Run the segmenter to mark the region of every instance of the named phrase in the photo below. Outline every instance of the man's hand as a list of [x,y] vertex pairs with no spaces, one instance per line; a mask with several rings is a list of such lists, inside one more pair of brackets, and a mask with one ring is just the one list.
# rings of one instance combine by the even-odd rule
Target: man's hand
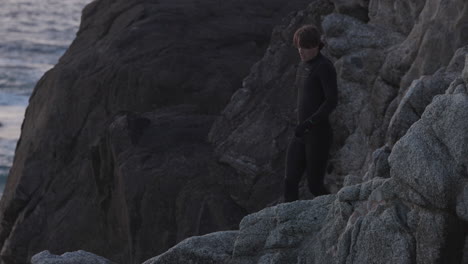
[[301,137],[302,137],[307,130],[310,129],[310,128],[312,124],[309,122],[305,121],[298,125],[295,130],[295,136],[300,138]]

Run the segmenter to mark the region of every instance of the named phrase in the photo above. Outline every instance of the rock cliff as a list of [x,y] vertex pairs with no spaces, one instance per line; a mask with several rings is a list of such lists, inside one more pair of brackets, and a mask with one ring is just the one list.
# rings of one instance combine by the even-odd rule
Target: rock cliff
[[[187,1],[174,3],[143,0],[131,2],[98,0],[86,8],[78,37],[56,67],[39,82],[31,99],[5,195],[1,202],[0,253],[5,263],[20,263],[41,250],[49,248],[54,254],[81,249],[93,252],[119,263],[189,263],[414,263],[468,263],[463,243],[467,240],[468,148],[467,106],[468,3],[464,1],[314,0],[303,10],[286,16],[287,11],[306,4],[297,0],[295,7],[277,1],[235,2]],[[323,30],[327,47],[323,52],[334,61],[338,73],[339,105],[330,118],[335,136],[325,182],[336,194],[264,208],[279,201],[283,176],[285,150],[295,125],[294,76],[298,59],[290,41],[296,28],[305,23],[315,23]],[[189,238],[162,254],[169,247],[186,237],[225,229],[236,229],[241,218],[239,230],[218,232]],[[269,30],[274,23],[278,24],[269,38]]]
[[[421,116],[395,144],[388,157],[387,172],[376,172],[373,178],[365,182],[344,187],[336,194],[322,196],[315,199],[281,204],[247,216],[241,221],[239,231],[220,232],[187,239],[164,254],[148,260],[143,264],[165,264],[186,263],[189,259],[197,263],[236,264],[327,263],[347,264],[354,263],[462,263],[468,263],[468,247],[464,244],[468,237],[468,122],[468,83],[458,76],[447,88],[443,94],[436,95]],[[468,71],[468,54],[464,74]],[[223,256],[216,252],[224,252]]]
[[[280,190],[284,169],[285,148],[295,126],[293,77],[296,65],[287,60],[291,55],[288,50],[293,32],[300,24],[313,23],[321,25],[328,45],[326,53],[334,59],[338,74],[339,92],[339,105],[330,118],[334,129],[334,142],[326,179],[328,186],[336,192],[343,185],[346,178],[361,180],[378,153],[387,153],[393,145],[420,116],[434,95],[442,93],[463,67],[462,57],[466,50],[456,51],[468,43],[468,27],[467,3],[463,1],[442,2],[429,0],[419,1],[395,1],[375,0],[371,1],[334,1],[335,10],[331,13],[327,6],[330,1],[313,1],[308,8],[293,18],[287,26],[280,26],[275,29],[272,41],[264,57],[252,67],[250,74],[245,78],[242,88],[235,92],[231,100],[211,129],[209,138],[213,145],[220,161],[236,169],[238,173],[238,182],[253,188],[242,188],[246,193],[233,193],[233,197],[238,197],[238,202],[248,208],[260,209],[264,204],[257,201],[272,201]],[[362,17],[363,7],[367,15]],[[386,145],[387,151],[381,149]]]
[[[201,1],[195,0],[173,1],[139,0],[131,1],[97,0],[85,7],[77,37],[55,67],[44,75],[35,88],[30,100],[13,164],[0,207],[0,255],[4,263],[24,263],[37,252],[47,249],[56,254],[81,249],[91,251],[119,263],[138,263],[163,251],[186,237],[235,227],[246,211],[234,203],[222,186],[228,169],[216,163],[206,136],[215,117],[238,87],[254,62],[261,58],[269,42],[273,26],[279,23],[292,11],[303,9],[307,4],[306,0],[280,1]],[[151,111],[145,115],[137,114]]]
[[[468,263],[467,244],[468,225],[464,215],[468,174],[466,165],[468,132],[465,123],[468,104],[466,92],[468,65],[462,73],[468,51],[468,3],[461,1],[442,2],[436,1],[371,1],[334,1],[334,12],[321,11],[328,1],[315,1],[305,10],[292,19],[289,25],[275,28],[275,35],[264,57],[254,67],[210,131],[210,141],[214,144],[219,161],[229,165],[237,170],[239,183],[254,187],[243,193],[234,190],[233,197],[247,208],[258,208],[258,201],[277,198],[281,179],[286,143],[294,128],[294,98],[281,82],[294,73],[294,66],[281,59],[290,37],[299,24],[320,21],[328,46],[327,53],[335,59],[339,79],[340,105],[331,116],[336,136],[328,174],[328,185],[336,190],[345,185],[336,195],[321,197],[309,202],[303,201],[271,207],[243,218],[236,239],[232,241],[231,234],[216,233],[216,240],[212,236],[196,237],[199,247],[190,247],[190,241],[184,242],[164,254],[149,260],[144,264],[175,263],[190,258],[209,259],[207,251],[200,251],[205,244],[215,252],[219,249],[213,241],[223,239],[233,245],[231,249],[223,247],[222,251],[232,253],[206,263]],[[273,191],[264,193],[262,186],[277,187]]]

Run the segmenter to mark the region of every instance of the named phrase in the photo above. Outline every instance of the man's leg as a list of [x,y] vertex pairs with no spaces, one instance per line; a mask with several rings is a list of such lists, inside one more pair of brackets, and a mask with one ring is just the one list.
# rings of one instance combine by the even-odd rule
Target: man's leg
[[305,152],[304,143],[303,139],[299,139],[295,137],[290,141],[287,151],[286,160],[285,176],[284,183],[284,198],[285,202],[289,202],[293,201],[298,200],[298,186],[305,169]]
[[332,131],[329,124],[325,123],[314,127],[304,135],[305,139],[306,162],[308,186],[310,191],[314,196],[324,195],[330,193],[324,186],[323,182],[326,170],[328,157],[332,139]]

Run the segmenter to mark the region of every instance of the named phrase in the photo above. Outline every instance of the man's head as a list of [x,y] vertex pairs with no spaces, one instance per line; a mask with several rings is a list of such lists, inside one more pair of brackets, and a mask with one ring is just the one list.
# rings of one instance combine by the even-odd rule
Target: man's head
[[306,61],[311,59],[317,55],[319,51],[323,46],[321,39],[319,30],[313,25],[305,25],[296,30],[293,39],[293,45],[297,48],[300,55],[302,61]]

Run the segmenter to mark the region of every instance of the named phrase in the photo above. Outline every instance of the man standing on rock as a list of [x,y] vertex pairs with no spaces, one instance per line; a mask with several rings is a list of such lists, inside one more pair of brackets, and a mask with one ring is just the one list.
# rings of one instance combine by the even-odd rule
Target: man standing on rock
[[322,43],[319,30],[313,25],[306,25],[299,28],[294,34],[293,43],[298,50],[301,60],[296,76],[296,85],[298,90],[297,99],[297,118],[298,124],[295,130],[295,135],[289,144],[287,151],[284,192],[284,199],[286,203],[298,199],[298,188],[302,175],[306,171],[309,190],[315,196],[330,194],[323,184],[329,150],[332,140],[332,130],[328,118],[329,114],[333,111],[337,104],[337,88],[336,71],[332,62],[320,52],[324,44]]

